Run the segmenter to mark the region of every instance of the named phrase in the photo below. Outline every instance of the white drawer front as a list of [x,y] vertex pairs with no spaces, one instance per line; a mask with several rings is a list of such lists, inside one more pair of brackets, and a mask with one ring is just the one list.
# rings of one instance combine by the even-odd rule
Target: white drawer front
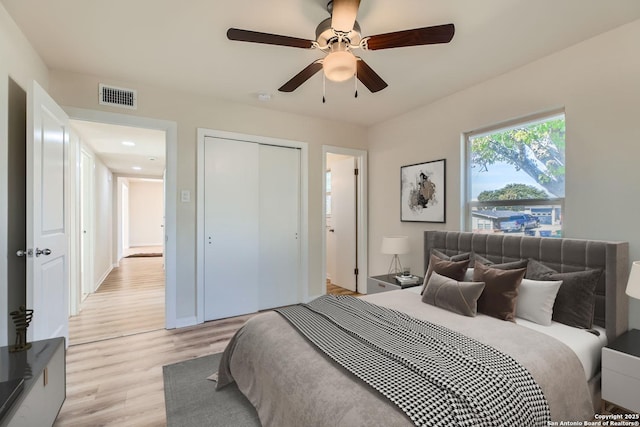
[[629,410],[640,413],[640,379],[634,378],[609,369],[602,369],[602,399],[613,403]]
[[602,354],[602,369],[609,369],[633,378],[640,380],[640,358],[604,347]]
[[400,286],[391,284],[373,279],[368,279],[367,292],[369,294],[383,292],[400,289]]
[[22,401],[15,414],[8,425],[11,427],[44,427],[53,425],[56,418],[65,398],[65,352],[64,345],[60,345],[47,366],[47,372],[42,372],[36,380],[32,388]]

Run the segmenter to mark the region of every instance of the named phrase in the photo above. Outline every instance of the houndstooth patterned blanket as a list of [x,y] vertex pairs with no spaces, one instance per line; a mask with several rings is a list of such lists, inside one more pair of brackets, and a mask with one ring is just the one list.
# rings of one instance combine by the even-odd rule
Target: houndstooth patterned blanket
[[493,348],[436,324],[415,319],[401,312],[375,305],[354,297],[326,295],[306,304],[287,307],[276,310],[325,354],[386,397],[397,406],[418,426],[544,426],[550,419],[549,407],[541,390],[527,370],[512,358]]

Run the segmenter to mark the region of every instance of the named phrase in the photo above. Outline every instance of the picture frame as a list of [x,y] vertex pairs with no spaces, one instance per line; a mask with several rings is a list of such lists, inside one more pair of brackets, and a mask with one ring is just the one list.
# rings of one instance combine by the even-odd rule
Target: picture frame
[[401,186],[400,190],[401,222],[417,222],[446,223],[446,159],[440,159],[401,167]]

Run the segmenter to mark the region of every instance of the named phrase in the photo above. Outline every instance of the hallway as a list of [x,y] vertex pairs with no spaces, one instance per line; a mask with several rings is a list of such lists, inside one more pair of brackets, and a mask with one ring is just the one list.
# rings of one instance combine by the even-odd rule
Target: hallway
[[165,318],[165,281],[162,257],[138,257],[136,258],[122,258],[119,267],[113,269],[96,292],[88,296],[82,304],[80,314],[69,319],[69,346],[156,330],[164,328]]

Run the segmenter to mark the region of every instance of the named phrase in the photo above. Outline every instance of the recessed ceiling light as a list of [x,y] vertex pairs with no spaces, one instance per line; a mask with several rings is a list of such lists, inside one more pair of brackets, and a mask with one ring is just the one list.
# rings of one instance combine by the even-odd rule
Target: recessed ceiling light
[[142,170],[143,169],[139,166],[133,166],[132,169],[138,171]]
[[122,145],[127,146],[135,146],[135,143],[130,141],[121,141]]

